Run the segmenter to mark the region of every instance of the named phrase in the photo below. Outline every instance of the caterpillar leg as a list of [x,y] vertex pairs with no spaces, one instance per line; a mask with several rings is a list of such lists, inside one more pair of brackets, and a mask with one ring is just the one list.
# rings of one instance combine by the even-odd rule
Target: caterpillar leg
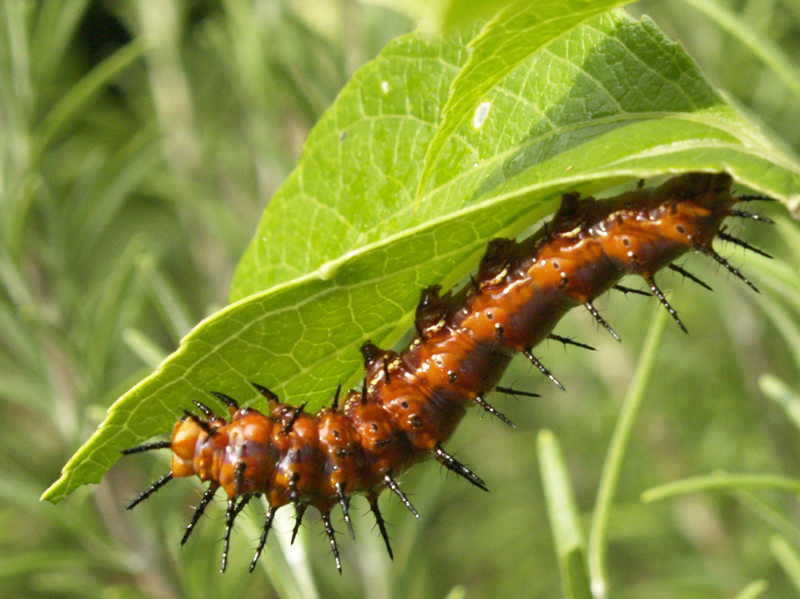
[[468,468],[455,459],[454,457],[446,452],[438,445],[434,451],[437,460],[449,470],[468,480],[473,485],[483,490],[488,492],[485,482],[478,476]]
[[374,515],[376,520],[376,523],[383,538],[390,558],[393,560],[393,552],[390,543],[385,521],[378,507],[378,494],[372,492],[367,495],[370,508]]
[[572,338],[566,337],[561,336],[553,334],[549,334],[548,339],[552,340],[557,341],[565,345],[570,345],[581,348],[593,351],[596,351],[596,348],[579,342],[574,341]]
[[517,397],[541,397],[539,394],[530,392],[523,391],[511,388],[510,387],[496,386],[495,391],[505,394],[510,395]]
[[268,534],[271,529],[276,509],[277,508],[271,507],[267,510],[265,517],[265,521],[260,539],[253,559],[250,566],[249,571],[251,573],[253,572],[259,559],[264,547],[265,546]]
[[211,486],[206,490],[200,502],[195,510],[190,522],[187,526],[181,542],[182,547],[186,543],[194,528],[219,487],[219,483],[212,482]]
[[171,441],[160,441],[158,442],[154,442],[146,443],[133,447],[121,450],[122,455],[128,455],[136,453],[154,450],[169,448],[171,447]]
[[524,350],[524,354],[533,365],[535,366],[552,382],[563,391],[567,391],[561,382],[552,375],[549,371],[532,353],[532,348],[527,348]]
[[728,216],[741,218],[745,219],[749,219],[768,224],[775,224],[775,221],[767,217],[761,215],[738,210],[731,210],[728,212]]
[[192,400],[192,403],[200,409],[200,410],[207,419],[211,420],[217,417],[213,410],[204,404],[196,400]]
[[173,477],[172,472],[168,472],[153,483],[151,485],[148,489],[139,494],[140,495],[126,505],[126,509],[130,510],[153,494],[170,481]]
[[663,292],[656,285],[653,277],[644,277],[650,287],[653,293],[667,310],[678,325],[684,332],[688,334],[688,331],[678,316],[676,311],[672,307],[667,300]]
[[226,405],[231,416],[239,409],[239,403],[234,399],[220,392],[214,391],[209,392]]
[[515,424],[503,414],[497,410],[487,402],[485,400],[482,394],[478,394],[474,399],[475,402],[486,411],[491,414],[497,416],[501,420],[513,428],[515,428]]
[[617,341],[621,341],[620,337],[608,323],[602,318],[597,310],[589,300],[583,303],[587,309],[590,313],[600,325],[608,331]]
[[336,483],[336,488],[338,500],[342,510],[345,522],[348,528],[351,539],[356,540],[349,513],[349,498],[345,495],[346,483],[338,482],[340,483]]
[[299,503],[295,505],[295,522],[292,533],[291,540],[291,544],[293,544],[295,540],[301,526],[303,518],[308,505]]
[[421,519],[419,514],[405,495],[400,489],[390,472],[384,476],[384,480],[390,490],[398,496],[403,503],[414,515],[417,519]]
[[752,201],[777,202],[777,200],[768,196],[761,195],[755,194],[749,195],[744,195],[736,197],[736,201],[745,201],[743,202]]
[[697,277],[691,273],[687,271],[682,267],[674,264],[669,264],[668,268],[677,273],[701,286],[709,291],[714,291],[711,287]]
[[[252,498],[252,496],[248,496],[241,499],[239,503],[235,505],[235,499],[228,502],[228,509],[226,512],[226,526],[223,539],[224,545],[221,572],[225,571],[227,564],[227,559],[229,548],[230,536],[233,526],[234,521],[236,518],[246,506]],[[234,506],[232,510],[230,508]]]
[[335,532],[332,526],[330,518],[330,511],[321,513],[321,516],[324,524],[325,530],[330,542],[336,566],[341,576],[342,569],[339,552],[335,537]]
[[760,293],[760,290],[736,268],[730,264],[727,260],[714,251],[711,247],[702,249],[702,251],[721,265],[732,274],[751,288],[755,293]]
[[293,429],[294,425],[303,413],[306,406],[308,402],[306,401],[299,406],[295,409],[288,421],[280,432],[285,435],[290,433]]
[[747,250],[749,250],[767,258],[772,259],[773,257],[768,253],[736,237],[726,233],[723,230],[718,233],[719,238],[732,243]]
[[637,289],[617,284],[611,288],[617,291],[621,292],[627,295],[629,293],[636,295],[642,295],[640,296],[650,297],[650,294],[644,291]]
[[237,505],[237,500],[241,492],[246,464],[240,462],[235,465],[234,470],[235,491],[232,497],[228,500],[228,504],[226,512],[226,524],[223,539],[223,548],[221,568],[221,572],[225,572],[227,565],[230,540],[230,536],[235,518],[241,511],[249,500],[249,496],[243,499]]

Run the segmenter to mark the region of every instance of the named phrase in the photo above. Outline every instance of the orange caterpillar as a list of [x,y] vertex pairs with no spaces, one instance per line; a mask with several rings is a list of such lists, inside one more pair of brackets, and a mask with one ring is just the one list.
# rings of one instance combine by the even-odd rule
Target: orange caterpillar
[[331,406],[311,415],[298,406],[281,403],[273,392],[255,383],[253,387],[269,401],[269,414],[245,407],[220,392],[211,392],[228,407],[229,421],[195,400],[202,416],[187,412],[175,426],[170,441],[145,444],[123,451],[127,454],[166,447],[173,451],[171,470],[126,506],[131,509],[172,479],[196,475],[209,486],[183,536],[183,545],[219,487],[228,496],[222,565],[225,571],[231,530],[236,517],[251,498],[264,495],[269,506],[263,530],[250,570],[256,566],[277,509],[291,502],[298,511],[294,535],[309,504],[320,512],[340,573],[342,567],[329,515],[338,504],[353,537],[348,505],[353,495],[365,494],[391,557],[392,551],[377,499],[386,487],[396,494],[416,517],[420,517],[396,483],[397,476],[421,460],[431,457],[485,491],[485,482],[443,449],[468,408],[476,404],[511,425],[510,421],[486,402],[485,396],[494,389],[509,394],[534,395],[496,386],[514,353],[521,352],[559,387],[564,388],[532,354],[532,348],[546,338],[587,347],[551,333],[563,314],[581,304],[618,340],[616,333],[598,314],[591,302],[607,290],[635,291],[616,284],[624,275],[640,275],[683,330],[687,330],[654,281],[654,275],[665,266],[708,288],[704,283],[672,262],[692,250],[708,255],[757,292],[755,286],[711,247],[716,236],[758,251],[724,232],[723,219],[733,216],[771,222],[764,217],[732,209],[736,202],[767,197],[730,195],[732,180],[728,174],[690,173],[675,177],[656,188],[639,188],[604,201],[580,200],[577,193],[566,194],[552,221],[535,234],[520,242],[507,239],[492,239],[472,282],[456,293],[439,294],[439,285],[424,289],[416,313],[414,338],[400,353],[382,350],[368,342],[361,347],[366,371],[363,385],[340,399],[338,390]]

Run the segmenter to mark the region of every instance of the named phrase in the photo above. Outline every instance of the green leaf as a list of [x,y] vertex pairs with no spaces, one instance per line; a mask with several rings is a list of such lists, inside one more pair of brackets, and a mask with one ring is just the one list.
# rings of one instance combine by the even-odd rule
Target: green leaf
[[780,534],[796,543],[800,542],[800,528],[792,519],[791,514],[764,499],[759,494],[738,490],[733,492],[733,496],[743,505],[773,527]]
[[472,118],[478,118],[481,113],[481,100],[516,67],[526,59],[572,28],[612,8],[629,3],[623,0],[574,0],[567,2],[560,0],[541,0],[533,2],[523,0],[512,3],[496,15],[469,44],[471,52],[470,59],[452,83],[450,97],[442,112],[442,122],[426,153],[423,173],[420,178],[417,196],[423,193],[437,166],[441,154],[459,127]]
[[554,210],[561,192],[593,193],[627,181],[679,171],[729,171],[739,181],[763,193],[787,200],[800,186],[800,169],[720,99],[679,45],[669,42],[648,19],[636,23],[622,13],[610,13],[574,30],[513,68],[485,97],[491,108],[480,123],[464,122],[444,146],[428,192],[414,203],[424,156],[437,131],[452,83],[468,61],[467,45],[474,32],[456,31],[439,40],[410,35],[398,39],[358,72],[310,135],[299,165],[273,199],[236,273],[232,294],[237,301],[199,324],[157,371],[113,404],[104,423],[66,466],[62,476],[43,496],[56,502],[82,483],[96,482],[119,457],[121,449],[170,430],[176,417],[200,397],[221,408],[207,393],[217,389],[257,407],[264,406],[248,381],[268,386],[293,405],[308,399],[312,411],[330,400],[337,385],[355,383],[361,368],[357,345],[369,339],[378,344],[393,344],[409,326],[420,288],[432,284],[452,285],[468,273],[492,236],[514,235]]
[[800,495],[800,480],[773,475],[751,474],[732,474],[721,472],[706,476],[693,477],[659,486],[648,490],[642,495],[641,500],[646,503],[662,500],[676,496],[692,493],[713,490],[733,491],[738,490],[759,490],[782,491]]
[[446,595],[445,599],[466,599],[467,595],[467,592],[465,587],[459,585],[452,588],[450,592]]
[[512,0],[450,0],[441,3],[439,7],[437,16],[441,31],[445,31],[477,19],[487,19],[502,9],[517,3]]
[[679,170],[732,168],[743,182],[788,198],[798,168],[776,150],[757,131],[723,103],[679,46],[669,42],[648,20],[634,24],[619,13],[604,16],[529,58],[499,82],[485,99],[491,106],[479,128],[469,118],[449,141],[434,174],[434,188],[418,199],[413,194],[427,149],[441,134],[448,93],[455,79],[473,67],[465,46],[470,37],[455,31],[442,40],[429,40],[413,34],[396,40],[357,74],[308,137],[300,164],[271,201],[251,244],[237,270],[230,299],[238,300],[321,268],[325,263],[374,244],[397,232],[425,226],[479,202],[488,203],[504,194],[527,195],[531,203],[579,185],[601,190],[619,177],[629,178]]
[[767,374],[759,378],[759,387],[764,394],[777,403],[784,409],[787,415],[796,427],[800,429],[800,395],[793,388],[777,377]]
[[770,548],[773,554],[791,581],[796,590],[800,593],[800,555],[794,545],[778,534],[770,538]]
[[580,517],[575,504],[574,495],[558,442],[554,434],[547,430],[542,430],[537,437],[538,456],[548,512],[561,573],[565,596],[570,599],[592,599],[590,586],[585,553],[585,545],[579,523]]
[[760,581],[755,581],[746,586],[734,599],[755,599],[764,593],[768,588],[766,581],[758,580]]

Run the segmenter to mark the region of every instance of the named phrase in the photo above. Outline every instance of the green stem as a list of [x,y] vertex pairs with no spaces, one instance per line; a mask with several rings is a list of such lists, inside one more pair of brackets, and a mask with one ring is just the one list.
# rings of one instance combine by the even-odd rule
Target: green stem
[[637,369],[622,407],[603,468],[590,530],[588,548],[588,557],[592,591],[595,597],[599,599],[606,597],[607,577],[605,568],[608,524],[612,505],[626,452],[631,438],[635,422],[639,413],[652,373],[669,313],[660,307],[649,330]]

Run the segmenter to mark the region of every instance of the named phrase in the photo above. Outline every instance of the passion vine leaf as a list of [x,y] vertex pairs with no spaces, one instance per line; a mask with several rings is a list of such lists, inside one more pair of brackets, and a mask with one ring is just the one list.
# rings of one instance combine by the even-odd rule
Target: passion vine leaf
[[[517,0],[499,11],[469,44],[471,52],[469,61],[461,70],[452,85],[452,92],[442,112],[442,121],[432,142],[428,145],[422,174],[419,181],[417,193],[424,193],[445,146],[458,128],[477,110],[484,95],[496,86],[518,65],[568,30],[612,8],[630,3],[625,0],[574,0],[566,3],[558,0],[542,0],[535,2]],[[464,5],[470,2],[454,3],[448,12],[445,23],[463,16]]]
[[[312,410],[329,401],[338,384],[354,383],[362,366],[356,347],[367,339],[389,346],[409,327],[421,287],[436,283],[453,285],[472,268],[490,237],[515,234],[553,211],[562,192],[593,193],[627,181],[681,171],[728,171],[741,183],[774,197],[788,199],[800,189],[800,169],[718,96],[680,46],[669,41],[649,20],[635,21],[615,11],[574,28],[571,21],[562,24],[561,36],[515,65],[488,87],[472,115],[447,135],[441,133],[454,119],[442,120],[445,110],[473,91],[459,84],[472,70],[471,45],[489,52],[486,30],[455,30],[436,40],[415,33],[395,40],[374,60],[359,70],[311,133],[298,167],[275,195],[237,271],[232,291],[234,303],[199,324],[157,371],[115,402],[96,434],[75,454],[44,498],[57,502],[83,483],[96,482],[119,457],[121,449],[170,430],[177,416],[197,398],[221,408],[207,392],[215,389],[258,407],[262,405],[249,381],[268,386],[293,405],[308,400]],[[423,194],[416,196],[433,140],[443,144]],[[587,2],[559,2],[567,10],[578,12]],[[507,51],[504,38],[493,37],[497,56]]]

